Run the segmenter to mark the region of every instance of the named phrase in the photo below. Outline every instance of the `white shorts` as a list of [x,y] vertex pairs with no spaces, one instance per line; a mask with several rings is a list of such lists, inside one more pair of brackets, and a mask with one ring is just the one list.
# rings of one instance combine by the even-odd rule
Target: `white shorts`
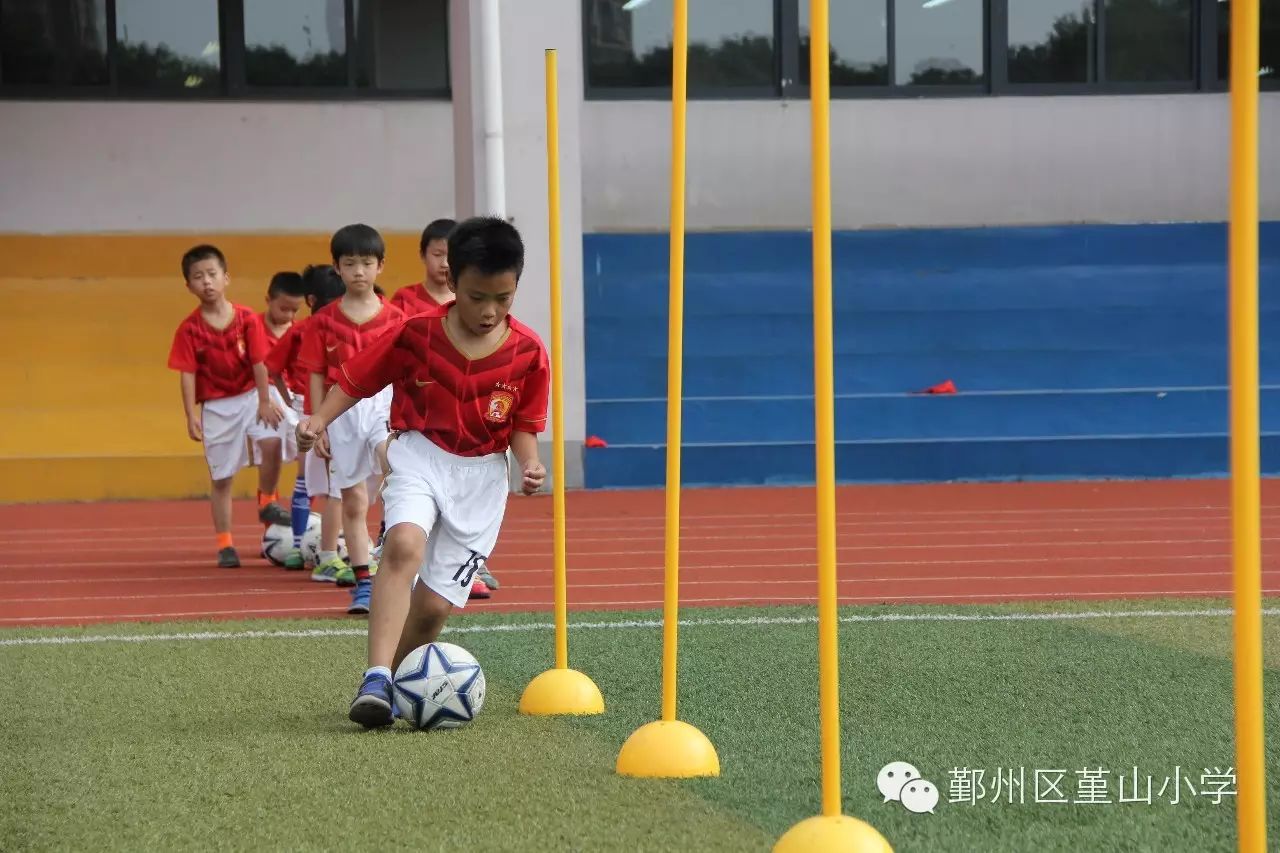
[[304,455],[304,474],[308,497],[326,496],[337,499],[341,499],[341,490],[334,485],[329,472],[329,460],[323,459],[313,451],[306,451]]
[[504,514],[508,491],[508,468],[505,454],[497,453],[479,457],[461,457],[443,451],[419,432],[400,433],[388,446],[389,473],[382,490],[387,531],[400,523],[410,523],[420,528],[428,540],[419,578],[426,586],[460,609],[466,606],[475,573],[486,561],[496,543]]
[[376,448],[389,434],[388,426],[392,389],[387,387],[373,397],[362,399],[327,428],[331,457],[329,468],[331,485],[339,489],[351,488],[379,472]]
[[253,464],[262,465],[263,456],[259,442],[277,438],[281,440],[281,462],[289,462],[297,457],[297,445],[295,428],[300,417],[293,407],[286,405],[275,386],[269,389],[270,398],[283,412],[280,424],[277,428],[270,428],[256,418],[256,395],[254,406],[255,416],[248,433],[251,444]]
[[257,418],[257,390],[250,390],[234,396],[207,400],[201,406],[201,419],[204,451],[211,478],[215,481],[227,479],[249,465],[251,457],[249,436],[251,427]]

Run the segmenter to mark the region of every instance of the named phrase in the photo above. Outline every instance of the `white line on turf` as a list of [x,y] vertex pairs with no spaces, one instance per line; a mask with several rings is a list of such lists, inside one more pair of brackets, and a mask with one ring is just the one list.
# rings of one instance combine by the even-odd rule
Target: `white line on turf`
[[[1096,611],[1029,613],[963,613],[847,615],[838,620],[845,624],[888,623],[1065,621],[1096,619],[1148,618],[1203,618],[1232,616],[1230,609]],[[72,635],[0,639],[0,647],[54,645],[260,639],[324,638],[365,636],[365,629],[308,629],[298,630],[170,633],[166,634]],[[815,616],[776,617],[746,617],[680,620],[679,625],[687,628],[729,626],[755,627],[816,624]],[[446,627],[443,633],[449,635],[549,631],[554,629],[554,623],[524,623]],[[570,630],[654,629],[663,626],[660,620],[619,620],[615,621],[569,623]],[[1261,612],[1266,616],[1280,616],[1280,608],[1266,608]]]
[[[1036,574],[984,575],[949,575],[842,577],[836,579],[840,585],[871,584],[1065,581],[1070,582],[1130,580],[1165,578],[1229,577],[1233,574],[1229,568],[1216,571]],[[333,596],[335,587],[313,585],[304,589],[282,589],[242,588],[201,592],[181,592],[163,591],[147,594],[114,594],[110,592],[94,595],[22,597],[5,598],[5,604],[80,601],[172,600],[176,599],[249,597],[263,595],[275,598],[320,595]],[[809,576],[799,577],[736,579],[715,578],[705,580],[681,579],[680,585],[682,589],[706,586],[716,587],[786,585],[810,581]],[[575,584],[575,589],[615,589],[664,587],[664,580],[656,579],[648,581]],[[554,588],[550,583],[510,585],[509,590],[545,592]],[[1265,569],[1263,575],[1280,574],[1280,569]]]
[[[1232,595],[1232,589],[1212,589],[1174,590],[1165,589],[1086,592],[985,593],[897,595],[838,595],[839,604],[889,605],[894,604],[937,604],[943,601],[969,603],[988,600],[1002,602],[1062,599],[1167,598],[1224,598]],[[153,621],[225,617],[250,618],[265,616],[304,618],[335,614],[332,606],[320,607],[248,608],[229,610],[205,610],[134,613],[84,614],[71,616],[0,617],[0,627],[15,627],[54,622],[78,624],[88,621],[118,621],[140,620]],[[817,602],[814,595],[797,596],[755,595],[681,598],[681,604],[709,606],[728,606],[738,604],[762,606],[779,605],[811,605]],[[663,605],[661,598],[638,598],[625,600],[592,601],[581,605],[581,609],[651,608]],[[490,603],[483,609],[488,612],[507,613],[550,610],[554,605],[552,600]],[[1268,597],[1280,595],[1280,588],[1265,588],[1261,591]]]

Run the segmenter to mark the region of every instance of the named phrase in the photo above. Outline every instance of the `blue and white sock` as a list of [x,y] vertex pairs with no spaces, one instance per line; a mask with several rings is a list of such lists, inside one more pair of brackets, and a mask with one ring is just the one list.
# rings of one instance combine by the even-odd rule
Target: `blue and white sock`
[[296,550],[301,547],[301,540],[306,531],[310,516],[310,507],[307,489],[304,476],[300,473],[296,479],[291,501],[291,525],[294,539],[293,546]]
[[383,666],[374,666],[366,670],[364,677],[366,679],[372,675],[379,674],[383,676],[389,681],[393,678],[391,670],[387,667]]

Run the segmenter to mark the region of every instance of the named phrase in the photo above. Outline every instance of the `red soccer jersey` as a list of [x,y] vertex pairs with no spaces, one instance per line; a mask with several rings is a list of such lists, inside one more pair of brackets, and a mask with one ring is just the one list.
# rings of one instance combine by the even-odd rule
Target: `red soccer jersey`
[[[309,413],[309,390],[308,373],[298,362],[299,351],[303,340],[303,330],[308,318],[304,318],[294,322],[279,338],[275,339],[265,363],[271,375],[283,375],[287,386],[291,393],[304,397],[304,409]],[[273,340],[270,330],[264,321],[264,328],[269,344]]]
[[419,283],[400,288],[391,298],[390,302],[401,310],[406,317],[427,311],[431,311],[442,306],[427,292],[425,283]]
[[264,332],[252,309],[234,303],[232,320],[223,330],[216,329],[203,319],[199,307],[186,317],[176,330],[168,361],[171,369],[195,374],[196,402],[233,396],[255,388],[253,365],[264,362],[268,349]]
[[439,447],[458,456],[477,456],[503,452],[509,447],[512,428],[537,434],[545,429],[549,390],[548,355],[535,332],[510,317],[507,337],[494,353],[474,361],[464,356],[448,338],[441,313],[413,316],[392,333],[344,364],[338,385],[348,394],[360,398],[373,396],[390,383],[394,386],[393,410],[406,419],[405,428],[418,430]]
[[[397,431],[415,428],[413,424],[417,423],[419,419],[415,412],[413,401],[402,393],[394,392],[389,415],[389,426],[392,431]],[[445,305],[440,305],[432,301],[427,308],[424,302],[414,316],[419,314],[435,316],[444,316],[452,302]]]
[[310,373],[324,373],[326,389],[338,383],[343,363],[397,326],[405,318],[401,311],[382,300],[380,311],[364,323],[356,324],[341,309],[341,299],[324,307],[309,318],[298,359],[300,366]]

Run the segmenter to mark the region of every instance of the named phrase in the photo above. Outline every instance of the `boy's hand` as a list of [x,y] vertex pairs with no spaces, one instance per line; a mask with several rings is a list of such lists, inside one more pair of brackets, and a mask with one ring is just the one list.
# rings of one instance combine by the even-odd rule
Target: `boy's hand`
[[201,420],[198,416],[190,416],[187,423],[188,429],[188,434],[191,440],[198,442],[202,442],[203,438],[203,432]]
[[274,429],[279,427],[283,414],[279,406],[272,400],[268,399],[259,403],[258,410],[258,414],[259,420],[267,426]]
[[542,487],[546,475],[546,471],[540,460],[534,459],[524,463],[523,471],[522,491],[524,495],[531,495],[535,493]]
[[326,435],[324,430],[313,430],[310,417],[301,420],[295,429],[299,453],[314,449],[320,457],[326,459],[330,458]]

